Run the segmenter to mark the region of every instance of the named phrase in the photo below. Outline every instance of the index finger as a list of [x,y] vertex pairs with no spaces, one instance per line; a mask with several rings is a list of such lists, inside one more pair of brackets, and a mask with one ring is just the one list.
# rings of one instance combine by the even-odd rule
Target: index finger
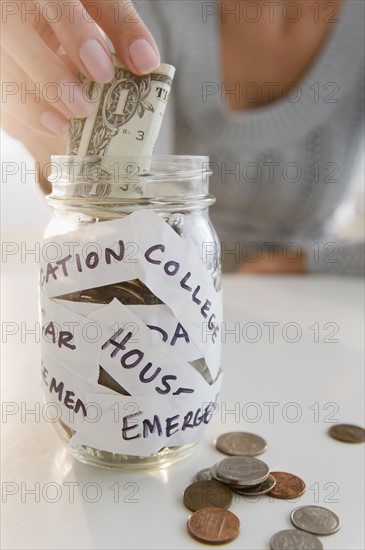
[[150,73],[160,65],[160,56],[158,48],[152,35],[138,14],[131,0],[81,0],[90,16],[93,16],[97,22],[111,40],[114,46],[116,54],[127,68],[134,73],[142,75]]

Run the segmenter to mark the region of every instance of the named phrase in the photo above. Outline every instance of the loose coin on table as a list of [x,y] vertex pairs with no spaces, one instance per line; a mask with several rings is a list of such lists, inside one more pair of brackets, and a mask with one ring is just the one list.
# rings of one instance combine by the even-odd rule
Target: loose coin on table
[[242,487],[257,485],[267,479],[269,475],[269,467],[262,461],[256,458],[239,456],[241,457],[230,457],[223,460],[216,465],[212,470],[213,477],[219,477],[223,482],[233,486],[244,486]]
[[186,507],[193,511],[204,508],[211,507],[228,508],[232,502],[233,495],[231,490],[225,485],[215,480],[201,480],[193,483],[186,488],[184,494],[184,503]]
[[336,424],[329,429],[329,435],[333,438],[339,440],[343,442],[352,443],[360,443],[365,441],[365,430],[361,427],[355,425],[347,424]]
[[194,478],[194,481],[198,481],[211,480],[213,479],[211,472],[211,468],[205,468],[197,473]]
[[313,535],[309,533],[295,529],[291,529],[289,530],[284,530],[277,533],[271,538],[270,543],[271,550],[319,550],[323,549],[323,545],[319,539]]
[[216,448],[222,452],[229,455],[254,457],[264,452],[267,448],[267,443],[263,438],[254,434],[245,432],[232,432],[221,435],[216,442]]
[[290,518],[293,524],[296,527],[305,531],[318,535],[327,535],[335,533],[340,529],[341,523],[339,518],[335,513],[328,509],[320,506],[308,505],[310,506],[303,506],[295,509],[291,514]]
[[280,499],[291,499],[296,498],[302,495],[306,491],[306,486],[303,480],[297,476],[290,473],[284,472],[269,472],[276,479],[276,484],[272,490],[267,495]]
[[276,481],[274,477],[270,474],[268,478],[263,482],[257,485],[250,487],[242,487],[238,488],[236,487],[232,487],[232,490],[237,493],[244,496],[256,496],[268,493],[268,492],[274,488]]
[[201,509],[193,513],[188,519],[187,526],[189,532],[197,541],[213,544],[224,544],[233,540],[238,536],[240,528],[240,522],[237,516],[231,512],[221,508],[211,507]]

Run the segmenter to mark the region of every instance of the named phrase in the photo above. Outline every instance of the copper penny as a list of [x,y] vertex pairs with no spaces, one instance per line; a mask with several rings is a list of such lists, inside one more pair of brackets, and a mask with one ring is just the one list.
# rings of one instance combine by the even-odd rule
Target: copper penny
[[192,537],[201,542],[212,544],[224,544],[233,540],[238,536],[240,528],[240,521],[237,516],[230,511],[215,507],[201,509],[193,513],[189,518],[187,524],[188,530]]
[[359,426],[348,424],[339,424],[332,426],[329,430],[329,434],[332,438],[348,443],[360,443],[365,441],[365,430]]
[[269,472],[276,479],[276,484],[273,489],[266,494],[275,498],[282,499],[293,499],[298,497],[302,495],[306,490],[306,486],[303,480],[295,475],[290,473],[284,472]]
[[232,502],[233,495],[231,490],[225,485],[215,480],[202,480],[193,483],[186,488],[184,494],[184,503],[186,507],[193,511],[194,511],[204,508],[211,507],[228,508]]

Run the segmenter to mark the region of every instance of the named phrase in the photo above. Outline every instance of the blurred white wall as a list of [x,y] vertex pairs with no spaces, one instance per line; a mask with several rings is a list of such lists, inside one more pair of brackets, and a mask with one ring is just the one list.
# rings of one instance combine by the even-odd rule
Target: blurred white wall
[[[30,170],[34,169],[34,162],[22,144],[9,136],[1,129],[1,186],[0,190],[1,202],[1,219],[2,239],[5,240],[11,237],[15,240],[31,235],[32,239],[42,235],[51,215],[51,210],[46,204],[44,197],[35,182],[35,177],[29,174],[23,183],[20,176],[21,163],[25,163],[23,167]],[[12,175],[8,172],[20,170]]]

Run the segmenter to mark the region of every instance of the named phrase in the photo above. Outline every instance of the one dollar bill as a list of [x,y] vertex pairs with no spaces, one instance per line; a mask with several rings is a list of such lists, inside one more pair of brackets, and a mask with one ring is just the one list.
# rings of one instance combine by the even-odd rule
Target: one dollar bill
[[170,93],[175,70],[173,66],[166,64],[162,64],[151,74],[144,76],[137,76],[124,67],[116,56],[112,53],[115,70],[115,75],[112,81],[106,84],[100,84],[81,78],[85,92],[95,106],[91,115],[83,119],[72,119],[70,125],[68,147],[68,155],[82,157],[100,157],[95,162],[101,167],[104,174],[108,172],[108,167],[111,163],[111,157],[132,157],[137,160],[139,173],[149,171],[149,160],[142,158],[151,156],[158,137]]
[[160,65],[153,73],[145,76],[136,76],[123,66],[117,57],[113,54],[113,60],[115,68],[115,78],[108,84],[98,84],[84,79],[83,84],[86,92],[95,106],[93,113],[85,119],[72,119],[70,127],[68,150],[68,155],[87,156],[114,156],[147,156],[151,155],[158,136],[170,92],[175,70],[173,66],[165,64]]

